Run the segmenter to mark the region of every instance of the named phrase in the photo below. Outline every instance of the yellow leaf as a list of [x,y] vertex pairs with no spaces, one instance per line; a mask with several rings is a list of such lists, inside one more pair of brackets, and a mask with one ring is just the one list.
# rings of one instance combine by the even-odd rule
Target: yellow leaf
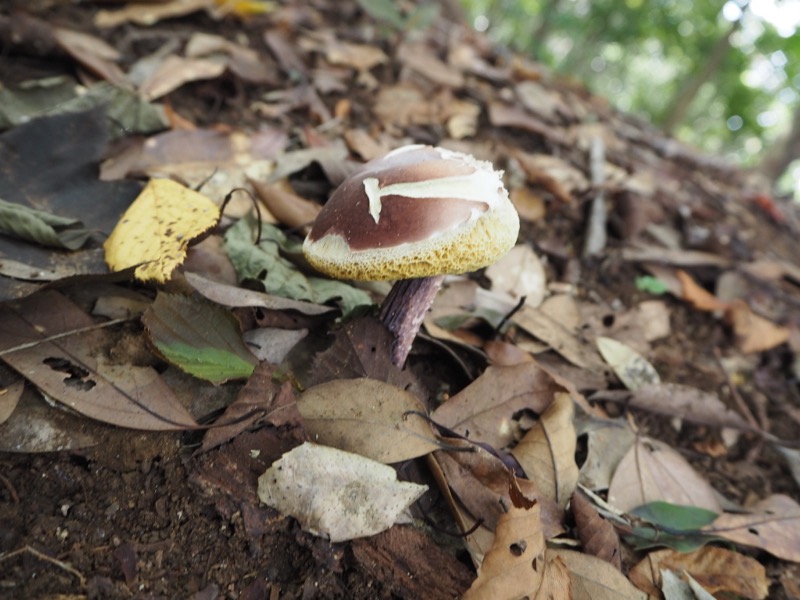
[[267,0],[214,0],[219,10],[224,14],[233,14],[239,17],[245,17],[266,14],[275,9],[275,3]]
[[218,207],[205,196],[171,180],[155,178],[148,183],[117,224],[114,230],[104,244],[106,262],[113,272],[139,265],[134,274],[141,281],[154,280],[162,283],[168,280],[175,268],[185,260],[188,245],[194,239],[216,225],[220,216]]

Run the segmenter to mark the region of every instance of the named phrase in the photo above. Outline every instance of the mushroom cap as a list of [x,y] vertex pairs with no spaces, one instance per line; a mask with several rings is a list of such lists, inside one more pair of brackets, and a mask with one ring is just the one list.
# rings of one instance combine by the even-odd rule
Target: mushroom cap
[[384,280],[405,279],[470,272],[489,265],[513,247],[519,232],[519,219],[502,181],[502,172],[494,170],[491,164],[466,154],[432,146],[411,145],[399,148],[380,158],[367,163],[338,187],[322,209],[304,243],[303,250],[308,261],[318,270],[336,278],[360,280]]

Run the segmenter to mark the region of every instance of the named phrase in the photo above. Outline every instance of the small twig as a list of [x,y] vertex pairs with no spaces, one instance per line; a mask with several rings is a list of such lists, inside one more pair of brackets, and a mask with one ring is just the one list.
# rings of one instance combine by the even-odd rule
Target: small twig
[[66,337],[100,329],[128,321],[135,317],[126,317],[124,318],[115,319],[106,322],[64,332],[57,334],[31,342],[23,344],[0,351],[0,356],[34,347],[41,344],[51,342]]
[[514,307],[509,311],[504,316],[495,328],[493,334],[494,337],[497,337],[500,333],[502,329],[509,320],[522,308],[525,303],[527,296],[522,296]]
[[19,496],[15,488],[9,479],[0,473],[0,482],[2,482],[8,491],[14,504],[20,504]]
[[768,430],[761,426],[744,400],[738,392],[737,388],[722,363],[722,358],[721,353],[718,347],[714,347],[713,352],[716,360],[722,372],[725,377],[732,396],[741,415],[746,419],[749,424],[758,430],[766,432]]
[[595,192],[592,202],[588,225],[588,229],[583,253],[584,257],[596,256],[602,252],[606,245],[607,236],[606,232],[607,216],[607,211],[605,203],[605,195],[602,187],[605,180],[605,151],[603,142],[600,137],[594,137],[592,141],[590,155],[591,184]]
[[69,564],[49,556],[37,550],[29,545],[4,554],[0,554],[0,562],[25,553],[29,553],[40,560],[50,563],[75,576],[79,581],[80,586],[85,588],[86,584],[86,580],[82,573],[81,573]]

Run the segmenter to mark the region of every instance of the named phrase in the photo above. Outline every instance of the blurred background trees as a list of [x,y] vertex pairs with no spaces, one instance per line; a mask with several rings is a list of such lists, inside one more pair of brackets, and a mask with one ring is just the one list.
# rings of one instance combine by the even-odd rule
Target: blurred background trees
[[580,81],[596,93],[608,98],[618,109],[642,115],[685,142],[759,170],[784,193],[800,196],[800,0],[570,0],[461,0],[475,29],[485,31],[494,39],[524,53],[547,66],[555,74]]

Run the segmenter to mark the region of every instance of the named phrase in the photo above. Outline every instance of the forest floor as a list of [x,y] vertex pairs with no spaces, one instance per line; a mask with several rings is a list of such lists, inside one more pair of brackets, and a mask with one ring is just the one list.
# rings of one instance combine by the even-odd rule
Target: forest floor
[[[337,334],[333,353],[292,341],[284,365],[216,385],[182,372],[155,350],[157,334],[137,316],[166,292],[212,294],[185,273],[239,286],[216,230],[201,243],[165,286],[109,278],[96,235],[73,253],[0,236],[0,482],[0,598],[460,598],[476,579],[475,562],[487,552],[493,536],[464,541],[448,509],[460,501],[479,520],[468,494],[509,495],[485,482],[460,486],[442,458],[401,460],[401,478],[427,484],[430,490],[413,509],[417,527],[399,524],[377,535],[333,544],[258,501],[257,479],[273,462],[310,436],[301,418],[241,418],[240,427],[211,441],[203,428],[154,426],[147,415],[112,403],[111,410],[81,405],[82,386],[105,365],[151,369],[190,418],[207,425],[255,388],[272,402],[283,393],[277,378],[292,370],[295,392],[327,380],[369,376],[412,389],[436,422],[438,403],[460,397],[462,411],[445,424],[460,443],[482,426],[496,454],[526,462],[516,448],[556,401],[508,399],[533,370],[574,399],[576,414],[551,448],[552,470],[566,478],[553,447],[563,443],[578,470],[569,495],[578,483],[595,492],[595,510],[609,519],[609,505],[629,514],[633,507],[658,498],[738,516],[750,510],[774,516],[777,528],[726,540],[727,571],[764,583],[760,588],[727,581],[714,588],[699,562],[681,566],[713,592],[772,598],[800,597],[800,455],[795,447],[800,419],[800,227],[797,207],[772,197],[757,176],[669,139],[641,120],[618,113],[574,82],[554,80],[537,65],[489,44],[485,38],[423,10],[371,16],[355,1],[285,2],[263,15],[213,15],[201,9],[137,24],[134,12],[115,23],[103,20],[127,5],[36,1],[0,8],[0,79],[4,96],[0,198],[82,220],[87,228],[108,235],[148,178],[171,177],[219,202],[233,187],[245,187],[259,197],[265,221],[279,224],[295,242],[328,194],[354,167],[404,143],[429,143],[471,153],[502,168],[522,221],[519,247],[491,271],[447,282],[404,371],[394,372],[383,357],[363,359],[363,344],[385,351],[373,320],[347,329],[328,314],[230,304],[244,331],[267,327]],[[109,119],[98,110],[30,121],[74,100],[74,89],[93,89],[103,80],[161,105],[160,122],[143,124],[145,108],[115,108],[105,87]],[[578,519],[557,484],[550,521],[538,527],[549,547],[589,550]],[[621,570],[641,589],[657,595],[660,579],[647,583],[630,573],[651,551],[621,542]],[[628,452],[659,453],[674,457],[653,471],[671,483],[648,484],[641,453],[629,473],[622,472]],[[238,197],[226,208],[220,232],[250,210],[250,200]],[[18,337],[16,326],[23,321],[41,333],[81,331],[57,340]],[[489,421],[480,421],[473,405],[489,394],[500,398]],[[19,275],[19,264],[50,275],[46,290],[37,275]],[[617,437],[595,435],[610,423],[625,431]],[[497,389],[482,395],[466,391],[481,381]],[[21,339],[39,339],[45,350],[21,348]],[[306,272],[287,245],[281,256]],[[559,562],[575,580],[575,557]],[[120,322],[87,332],[108,317]],[[593,217],[597,198],[608,212]],[[338,353],[344,337],[356,349]],[[353,309],[334,291],[341,311]],[[52,359],[55,346],[71,359]],[[378,299],[385,287],[365,290]],[[289,293],[297,300],[325,300]],[[610,351],[602,340],[621,342]]]

